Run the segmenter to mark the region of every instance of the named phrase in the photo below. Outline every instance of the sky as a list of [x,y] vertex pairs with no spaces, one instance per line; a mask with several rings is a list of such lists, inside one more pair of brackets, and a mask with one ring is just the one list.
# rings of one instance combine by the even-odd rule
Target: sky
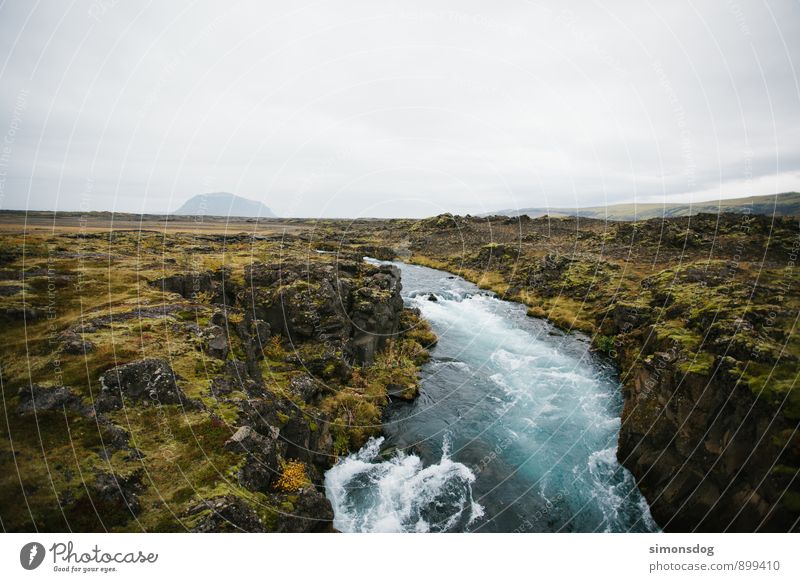
[[41,1],[5,0],[0,9],[0,209],[101,210],[160,213],[173,211],[192,195],[226,190],[264,203],[280,216],[329,217],[417,217],[447,212],[476,214],[505,208],[590,206],[623,202],[686,202],[800,190],[800,4],[795,0],[760,1],[722,0],[601,2],[381,0],[271,2]]

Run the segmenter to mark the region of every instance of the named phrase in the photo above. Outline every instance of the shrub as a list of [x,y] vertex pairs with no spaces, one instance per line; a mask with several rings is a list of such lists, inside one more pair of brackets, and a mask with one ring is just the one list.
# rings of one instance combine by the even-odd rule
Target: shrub
[[293,492],[304,488],[310,484],[310,480],[306,473],[305,465],[299,461],[290,461],[282,463],[282,473],[275,485],[275,489],[286,492]]

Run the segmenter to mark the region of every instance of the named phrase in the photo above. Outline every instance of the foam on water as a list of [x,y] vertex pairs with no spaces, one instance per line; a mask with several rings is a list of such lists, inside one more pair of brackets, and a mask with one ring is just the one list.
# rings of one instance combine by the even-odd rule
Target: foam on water
[[[344,459],[326,473],[326,492],[334,507],[336,527],[343,531],[519,531],[652,531],[656,527],[631,475],[615,460],[622,402],[621,391],[612,368],[588,352],[588,342],[579,336],[561,334],[545,322],[527,317],[524,306],[503,301],[467,282],[432,269],[401,264],[407,305],[418,308],[440,338],[423,373],[420,398],[413,403],[391,406],[384,423],[386,439],[371,440],[361,451]],[[399,449],[386,460],[380,456],[381,445]],[[452,440],[452,454],[443,434]]]
[[446,442],[440,461],[425,467],[418,456],[399,452],[389,460],[380,460],[379,453],[383,438],[370,440],[358,453],[348,456],[325,474],[326,492],[335,512],[334,526],[342,532],[409,532],[450,531],[458,526],[465,527],[483,514],[483,508],[473,500],[471,485],[475,480],[475,475],[465,465],[451,460]]

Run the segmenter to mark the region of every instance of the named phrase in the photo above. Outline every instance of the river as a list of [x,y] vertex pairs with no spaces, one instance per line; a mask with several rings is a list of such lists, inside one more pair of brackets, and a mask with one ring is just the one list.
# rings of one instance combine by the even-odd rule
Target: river
[[326,493],[335,511],[334,527],[345,532],[397,531],[552,532],[653,531],[657,529],[630,473],[618,464],[615,453],[622,405],[621,391],[613,364],[590,352],[587,336],[563,333],[544,320],[527,317],[525,306],[502,300],[447,272],[395,262],[401,268],[405,304],[419,308],[440,339],[423,369],[420,396],[412,403],[392,403],[384,416],[384,437],[370,440],[360,451],[342,459],[325,474]]

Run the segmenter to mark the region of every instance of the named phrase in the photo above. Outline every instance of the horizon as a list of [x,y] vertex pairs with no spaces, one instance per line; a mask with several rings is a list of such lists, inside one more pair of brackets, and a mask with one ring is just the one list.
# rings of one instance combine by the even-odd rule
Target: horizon
[[[67,209],[56,210],[43,208],[30,208],[26,209],[10,208],[0,208],[0,212],[46,212],[65,213],[83,213],[87,214],[102,213],[160,216],[205,216],[217,218],[256,218],[260,220],[300,219],[319,219],[340,220],[363,219],[425,219],[436,215],[414,216],[372,216],[368,215],[356,216],[313,216],[293,215],[287,216],[277,215],[272,217],[262,216],[203,214],[177,214],[177,210],[165,212],[141,212],[119,211],[104,209],[71,210]],[[752,194],[743,196],[711,198],[686,202],[656,202],[622,201],[604,205],[564,206],[553,206],[549,208],[554,211],[565,210],[573,210],[577,211],[596,208],[607,208],[630,205],[639,206],[684,206],[705,205],[738,199],[759,198],[767,198],[799,193],[791,190],[767,194]],[[444,211],[437,214],[451,214],[455,216],[491,216],[493,212],[500,214],[511,211],[534,210],[547,210],[548,208],[529,206],[515,208],[497,208],[492,211],[475,215],[468,213],[461,214],[453,211]],[[251,202],[259,202],[265,205],[269,210],[274,211],[270,206],[262,201],[249,198],[225,191],[217,191],[193,195],[186,199],[178,205],[178,209],[190,201],[201,196],[228,195]]]
[[618,203],[679,203],[800,189],[800,89],[791,56],[800,53],[800,20],[793,2],[652,6],[626,2],[565,8],[531,3],[487,9],[478,3],[441,1],[436,4],[379,2],[293,7],[243,3],[219,13],[212,4],[140,6],[48,5],[46,9],[8,2],[0,8],[0,38],[7,57],[0,70],[4,86],[0,132],[6,132],[0,167],[0,208],[59,210],[106,208],[115,212],[169,213],[192,192],[227,190],[265,204],[280,216],[431,216],[442,212],[481,214],[503,208],[600,206]]

